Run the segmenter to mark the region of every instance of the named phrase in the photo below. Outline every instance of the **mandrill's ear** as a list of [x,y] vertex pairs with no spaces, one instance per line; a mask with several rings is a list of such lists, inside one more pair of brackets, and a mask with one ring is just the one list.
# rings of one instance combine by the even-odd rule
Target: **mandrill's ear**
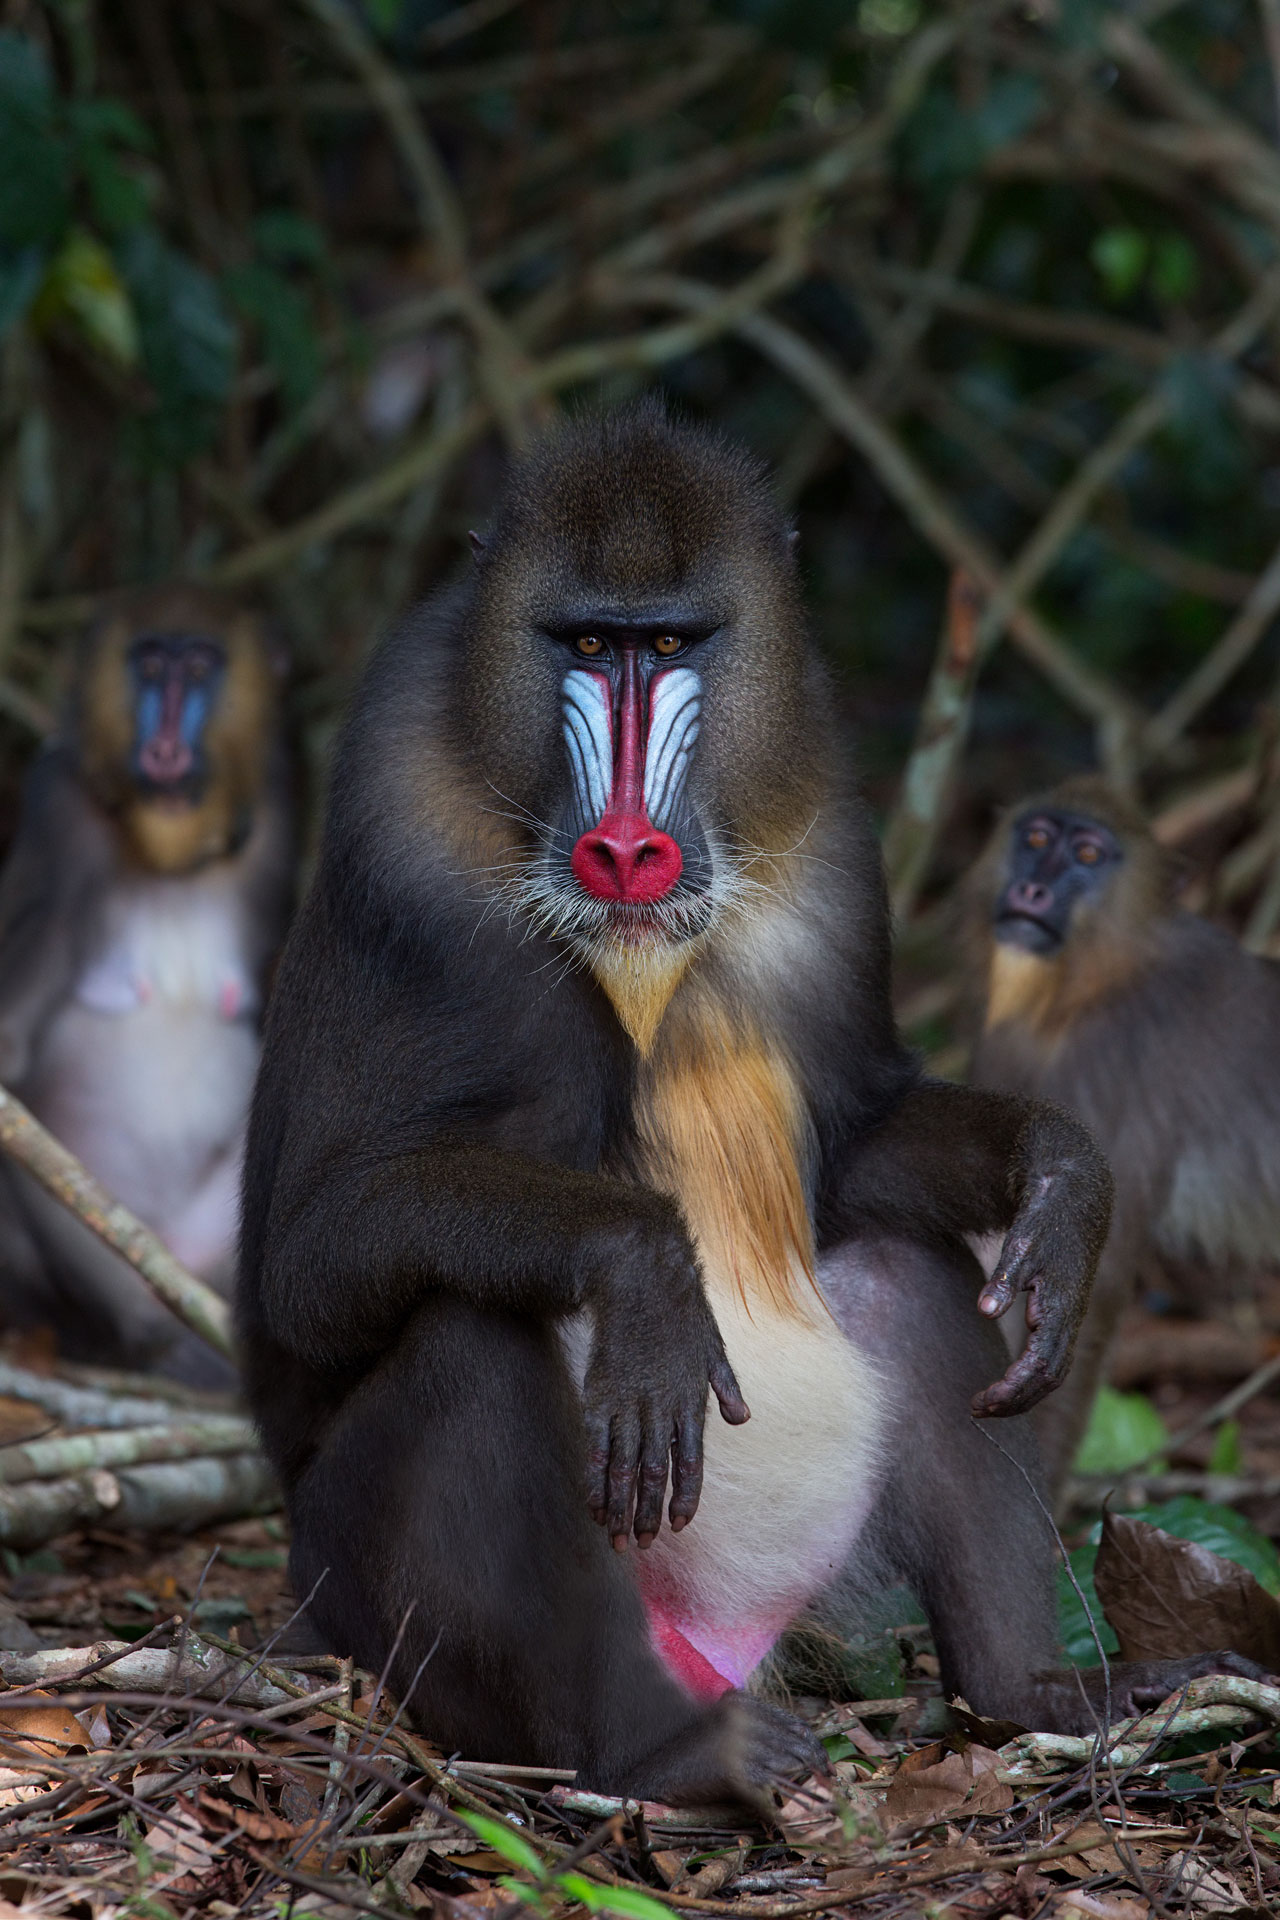
[[478,564],[482,562],[487,552],[487,541],[478,531],[471,529],[468,534],[473,560]]
[[798,528],[792,527],[787,530],[786,539],[788,553],[794,558],[798,546],[800,535]]

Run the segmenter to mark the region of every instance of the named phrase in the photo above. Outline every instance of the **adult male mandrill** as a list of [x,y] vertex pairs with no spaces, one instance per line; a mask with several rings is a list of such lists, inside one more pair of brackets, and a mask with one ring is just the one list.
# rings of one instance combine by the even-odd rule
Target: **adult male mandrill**
[[[197,1272],[230,1291],[240,1165],[268,966],[280,946],[293,896],[292,785],[278,712],[279,664],[260,617],[230,599],[176,584],[116,601],[81,646],[64,724],[30,769],[17,834],[0,882],[0,1078]],[[12,1322],[52,1321],[66,1351],[77,1357],[158,1365],[207,1384],[231,1374],[152,1297],[136,1273],[22,1172],[0,1171],[0,1312]]]
[[[1108,1180],[1096,1149],[1075,1121],[1009,1097],[925,1085],[894,1032],[879,852],[848,781],[825,678],[806,638],[786,530],[751,459],[648,408],[553,437],[517,470],[467,584],[422,608],[377,654],[346,725],[315,884],[281,963],[250,1134],[239,1312],[251,1398],[288,1492],[296,1586],[331,1643],[391,1679],[445,1750],[576,1768],[585,1783],[669,1800],[762,1802],[771,1779],[822,1763],[799,1723],[740,1690],[783,1627],[846,1579],[897,1575],[927,1604],[947,1683],[979,1710],[1071,1727],[1089,1716],[1074,1680],[1051,1672],[1053,1548],[1017,1462],[1033,1459],[1022,1423],[1002,1428],[1003,1452],[969,1419],[975,1394],[983,1411],[1017,1412],[1063,1372],[1108,1214]],[[1012,1226],[1003,1269],[983,1306],[997,1315],[1019,1289],[1037,1321],[1026,1355],[996,1386],[1003,1353],[998,1330],[973,1311],[984,1282],[961,1236]],[[1159,1695],[1187,1666],[1113,1671],[1116,1701]]]

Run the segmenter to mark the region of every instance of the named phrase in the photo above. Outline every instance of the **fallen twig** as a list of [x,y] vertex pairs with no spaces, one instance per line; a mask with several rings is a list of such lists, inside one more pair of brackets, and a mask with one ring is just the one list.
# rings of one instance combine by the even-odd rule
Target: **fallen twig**
[[0,1146],[50,1193],[138,1272],[154,1294],[182,1323],[225,1357],[234,1357],[230,1317],[226,1302],[210,1287],[180,1264],[150,1228],[110,1195],[104,1186],[8,1091],[0,1087]]

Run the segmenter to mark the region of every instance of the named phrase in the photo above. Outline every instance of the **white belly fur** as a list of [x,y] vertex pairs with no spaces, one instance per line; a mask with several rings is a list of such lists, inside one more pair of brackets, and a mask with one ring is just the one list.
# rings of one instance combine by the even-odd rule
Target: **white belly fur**
[[[876,1498],[886,1393],[869,1361],[845,1337],[816,1300],[803,1319],[755,1301],[749,1316],[733,1283],[708,1275],[708,1290],[731,1363],[752,1414],[745,1426],[730,1427],[710,1400],[705,1436],[705,1476],[700,1506],[692,1524],[675,1536],[665,1526],[654,1545],[634,1558],[642,1593],[725,1677],[740,1685],[803,1606],[837,1577]],[[570,1337],[573,1359],[586,1359],[580,1322]]]
[[179,1258],[210,1278],[228,1268],[235,1237],[239,1162],[259,1048],[255,1019],[257,991],[244,957],[242,909],[228,876],[217,869],[188,880],[144,880],[122,890],[112,904],[102,945],[86,967],[75,992],[49,1024],[24,1093],[35,1112],[116,1196],[159,1232]]

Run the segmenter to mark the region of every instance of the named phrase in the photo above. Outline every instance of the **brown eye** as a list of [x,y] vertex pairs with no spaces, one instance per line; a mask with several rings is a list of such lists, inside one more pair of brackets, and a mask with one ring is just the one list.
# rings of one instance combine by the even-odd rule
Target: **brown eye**
[[670,657],[681,651],[684,642],[678,636],[671,634],[664,634],[655,637],[652,644],[656,653],[662,657]]
[[1101,857],[1100,849],[1094,844],[1086,842],[1077,847],[1075,856],[1078,862],[1090,866],[1097,864]]
[[1033,828],[1026,834],[1026,845],[1033,850],[1040,850],[1047,846],[1049,839],[1048,832],[1042,828]]
[[580,654],[589,657],[598,656],[604,649],[604,643],[598,636],[590,635],[584,635],[577,638],[574,643],[576,651]]

